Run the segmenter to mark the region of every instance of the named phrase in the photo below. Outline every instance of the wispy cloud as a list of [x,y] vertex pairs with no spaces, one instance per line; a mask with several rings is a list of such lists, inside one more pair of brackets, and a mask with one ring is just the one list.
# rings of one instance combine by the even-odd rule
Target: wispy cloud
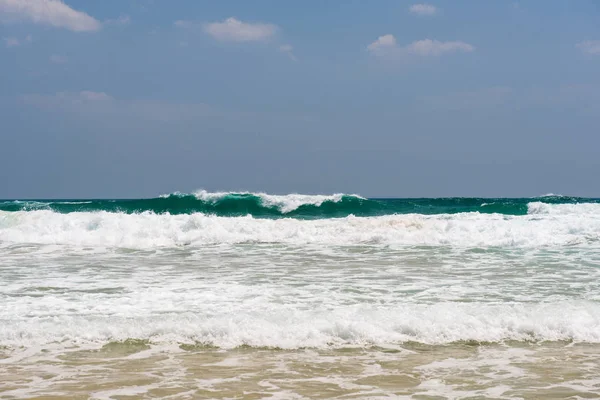
[[444,42],[436,40],[426,39],[422,40],[416,41],[405,47],[411,53],[423,56],[427,56],[431,55],[436,56],[446,53],[461,52],[471,52],[475,50],[474,46],[461,41],[448,41]]
[[389,33],[380,37],[366,48],[372,53],[379,56],[438,56],[449,53],[464,52],[472,52],[476,49],[473,45],[460,41],[441,41],[429,39],[418,40],[402,47],[397,45],[395,37]]
[[[261,23],[251,23],[243,22],[233,17],[231,17],[221,22],[217,22],[209,23],[204,26],[204,31],[214,38],[221,41],[249,42],[256,41],[265,41],[274,36],[278,29],[277,25]],[[175,23],[181,25],[183,21],[179,21]]]
[[451,111],[464,110],[468,110],[497,107],[513,100],[514,89],[509,87],[502,86],[492,87],[469,91],[455,92],[431,96],[424,96],[419,99],[421,103],[432,109],[443,109]]
[[75,10],[60,0],[0,0],[0,19],[5,20],[28,20],[32,22],[57,27],[68,29],[75,32],[92,31],[98,31],[101,27],[101,23],[94,18],[84,12]]
[[509,110],[520,110],[532,108],[548,109],[555,108],[575,110],[585,113],[597,108],[600,104],[600,91],[597,85],[578,84],[574,85],[565,85],[553,87],[535,87],[523,89],[500,86],[484,88],[468,91],[453,92],[430,96],[419,97],[419,103],[430,110],[463,111],[468,112],[485,109],[490,111]]
[[577,49],[578,48],[585,53],[590,54],[596,55],[600,55],[600,40],[587,40],[576,44]]
[[434,6],[429,4],[414,4],[409,7],[409,11],[414,14],[425,16],[433,15],[437,13],[438,9]]
[[4,43],[5,41],[5,46],[9,48],[18,46],[21,44],[19,39],[14,37],[6,37],[8,38],[3,38]]
[[38,94],[29,94],[21,96],[21,100],[28,104],[43,107],[61,106],[83,104],[91,102],[103,101],[105,102],[113,100],[113,98],[104,92],[98,92],[86,90],[78,92],[58,92],[52,95]]
[[305,114],[270,112],[263,112],[221,109],[205,103],[173,103],[159,100],[125,99],[111,96],[107,92],[85,90],[81,91],[66,91],[50,94],[26,94],[18,97],[21,104],[51,113],[63,113],[79,118],[95,120],[101,120],[107,123],[128,120],[137,123],[153,123],[157,122],[173,124],[184,122],[214,119],[220,119],[228,122],[235,121],[255,121],[260,120],[279,121],[287,121],[291,118],[298,121],[312,121],[313,117]]
[[50,57],[50,61],[55,64],[64,64],[68,62],[68,58],[64,56],[54,54]]
[[20,102],[50,112],[65,112],[87,117],[95,116],[108,117],[120,117],[164,122],[196,119],[201,117],[218,116],[215,110],[206,104],[174,104],[157,101],[141,100],[130,100],[118,99],[104,92],[85,90],[77,92],[58,92],[54,94],[28,94],[20,96]]
[[294,54],[293,52],[293,48],[292,46],[288,44],[284,44],[284,45],[279,46],[279,50],[284,53],[288,55],[290,59],[294,60],[292,61],[297,61],[297,59]]
[[103,101],[112,100],[113,98],[104,92],[85,91],[81,91],[78,95],[79,98],[85,101]]
[[127,15],[120,15],[118,18],[114,19],[109,19],[105,21],[105,24],[110,25],[120,25],[122,26],[127,25],[131,23],[131,18]]
[[5,46],[9,48],[14,47],[16,47],[27,43],[31,43],[32,41],[32,37],[33,36],[29,35],[22,40],[18,38],[14,37],[9,37],[3,38],[4,43],[5,41]]
[[176,20],[174,23],[175,26],[179,28],[189,28],[195,25],[190,21],[184,20]]

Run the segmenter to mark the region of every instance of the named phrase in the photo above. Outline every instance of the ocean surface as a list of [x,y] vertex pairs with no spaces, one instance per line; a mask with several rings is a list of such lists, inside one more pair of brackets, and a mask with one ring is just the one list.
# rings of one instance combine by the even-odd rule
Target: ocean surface
[[187,399],[203,398],[340,399],[566,399],[600,398],[600,200],[549,195],[535,198],[368,199],[355,195],[271,195],[256,193],[200,193],[177,193],[150,199],[112,200],[0,200],[0,398]]

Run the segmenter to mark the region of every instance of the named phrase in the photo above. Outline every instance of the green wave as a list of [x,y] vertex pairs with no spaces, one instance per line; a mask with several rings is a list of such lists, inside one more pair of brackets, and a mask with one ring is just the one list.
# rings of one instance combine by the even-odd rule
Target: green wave
[[534,201],[555,204],[600,203],[599,199],[589,199],[559,196],[548,196],[537,198],[520,198],[516,199],[500,198],[424,198],[402,199],[368,199],[353,195],[319,196],[301,196],[300,200],[295,195],[283,196],[272,196],[248,193],[225,193],[200,196],[191,194],[176,194],[146,199],[130,199],[108,200],[104,199],[78,200],[10,200],[0,201],[0,211],[24,211],[49,210],[60,213],[85,212],[116,212],[129,214],[148,212],[159,214],[182,214],[201,213],[227,217],[252,215],[261,218],[279,218],[283,217],[307,219],[344,217],[351,215],[360,216],[378,216],[394,214],[452,214],[465,212],[496,213],[510,215],[526,215],[528,210],[528,204]]

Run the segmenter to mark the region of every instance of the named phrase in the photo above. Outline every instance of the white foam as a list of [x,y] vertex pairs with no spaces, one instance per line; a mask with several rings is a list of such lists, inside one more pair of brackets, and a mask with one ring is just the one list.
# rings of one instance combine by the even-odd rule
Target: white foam
[[[148,339],[154,343],[201,343],[226,348],[232,348],[244,345],[259,347],[274,347],[290,349],[307,347],[318,348],[356,346],[387,345],[406,342],[419,342],[429,344],[445,344],[460,341],[499,342],[509,340],[526,340],[545,341],[572,340],[578,342],[600,343],[600,308],[596,303],[583,301],[567,301],[558,303],[530,304],[442,303],[430,305],[404,304],[391,308],[362,305],[351,306],[321,307],[309,311],[287,304],[266,303],[249,305],[241,304],[237,310],[216,310],[214,304],[181,313],[154,313],[147,304],[141,303],[132,308],[120,307],[114,300],[115,314],[57,315],[24,319],[16,315],[1,315],[4,322],[0,328],[0,344],[13,347],[36,347],[54,343],[86,345],[125,340],[129,338]],[[67,308],[68,304],[58,305],[58,309]]]
[[101,212],[82,212],[63,214],[45,210],[10,212],[0,212],[0,242],[7,244],[21,243],[60,244],[119,247],[141,249],[187,245],[200,246],[215,244],[264,243],[339,245],[396,245],[400,246],[437,245],[480,247],[491,246],[524,247],[582,245],[592,245],[600,241],[600,204],[554,205],[532,202],[529,206],[530,215],[522,216],[470,213],[447,215],[422,215],[414,214],[373,217],[353,217],[313,220],[283,219],[259,219],[251,217],[222,217],[197,214],[174,215],[146,213],[132,214]]
[[259,194],[260,197],[264,206],[277,208],[284,213],[288,213],[295,210],[304,205],[311,205],[320,206],[327,201],[339,203],[343,198],[345,194],[321,195],[306,195],[294,194],[282,196],[262,194]]
[[568,197],[561,194],[557,194],[553,193],[549,192],[551,193],[547,193],[540,196],[536,196],[535,198],[553,197]]
[[270,195],[265,193],[239,192],[209,192],[202,190],[194,193],[197,198],[209,202],[216,202],[227,196],[238,194],[256,196],[261,200],[261,204],[266,207],[275,208],[279,209],[283,213],[288,213],[295,210],[304,205],[310,205],[321,206],[325,201],[339,202],[346,196],[365,199],[357,195],[346,195],[341,193],[329,195],[310,195],[298,194],[276,195]]
[[551,204],[540,202],[532,202],[528,204],[528,214],[565,215],[569,214],[578,215],[594,215],[599,218],[600,214],[600,203],[563,204]]
[[[531,202],[529,215],[516,216],[473,213],[434,215],[397,215],[310,220],[211,216],[198,213],[178,215],[146,213],[134,214],[98,212],[57,213],[49,210],[0,212],[0,282],[0,346],[44,346],[50,343],[96,344],[131,338],[146,339],[159,343],[198,342],[229,348],[244,345],[289,348],[370,345],[386,346],[408,341],[436,344],[468,340],[496,342],[506,340],[569,340],[600,343],[600,307],[597,302],[597,258],[600,247],[600,212],[595,204],[551,205]],[[501,251],[455,251],[456,248],[502,246]],[[144,252],[112,251],[117,247],[166,251]],[[280,244],[284,246],[227,246],[240,243]],[[405,248],[401,246],[445,246],[441,249]],[[335,246],[369,246],[368,252],[356,253],[354,247]],[[327,249],[338,252],[327,256]],[[183,251],[174,247],[187,246]]]

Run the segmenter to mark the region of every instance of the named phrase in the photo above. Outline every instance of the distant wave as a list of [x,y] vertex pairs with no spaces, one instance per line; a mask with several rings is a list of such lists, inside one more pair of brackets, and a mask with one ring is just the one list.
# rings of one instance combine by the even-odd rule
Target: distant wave
[[381,204],[376,201],[366,199],[357,195],[338,194],[328,195],[303,195],[299,194],[281,195],[272,195],[261,193],[235,192],[212,192],[200,191],[192,194],[174,193],[147,199],[92,200],[79,201],[71,200],[9,201],[0,202],[0,211],[26,211],[49,210],[61,213],[102,211],[124,213],[128,214],[150,212],[158,214],[185,214],[200,213],[225,216],[240,216],[251,215],[259,217],[289,217],[323,218],[345,216],[355,213],[362,214],[376,215],[381,209]]
[[288,218],[307,219],[340,218],[352,215],[362,217],[402,214],[452,214],[474,212],[490,214],[523,215],[530,213],[539,213],[540,206],[531,206],[530,203],[536,204],[540,203],[548,205],[565,204],[576,206],[583,204],[598,204],[599,200],[559,196],[550,196],[516,199],[453,198],[378,199],[369,199],[353,194],[310,195],[302,194],[274,195],[263,193],[239,192],[215,192],[199,191],[191,194],[183,193],[166,194],[155,198],[141,199],[97,200],[64,200],[0,201],[0,211],[29,211],[48,210],[60,213],[85,212],[95,212],[102,211],[116,213],[135,214],[146,213],[179,215],[199,213],[227,217],[245,216],[249,215],[260,218]]
[[352,194],[312,195],[301,194],[273,195],[263,193],[241,192],[210,192],[202,190],[192,194],[176,193],[159,196],[164,199],[180,199],[197,200],[196,206],[216,212],[222,211],[226,214],[238,210],[249,210],[248,214],[253,214],[252,211],[265,212],[274,211],[282,215],[288,214],[297,211],[308,211],[317,209],[321,207],[328,208],[328,211],[335,211],[334,208],[346,208],[359,207],[373,203],[367,199],[358,195]]

